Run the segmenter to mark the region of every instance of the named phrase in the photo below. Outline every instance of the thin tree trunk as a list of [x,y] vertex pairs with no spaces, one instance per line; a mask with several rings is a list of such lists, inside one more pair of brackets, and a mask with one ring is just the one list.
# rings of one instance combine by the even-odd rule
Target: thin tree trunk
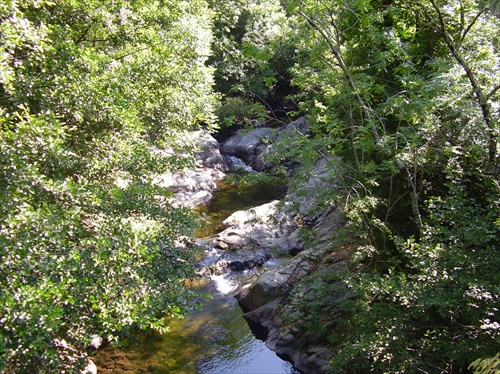
[[[442,12],[434,0],[430,0],[437,14],[439,25],[439,30],[443,36],[445,42],[454,58],[464,70],[472,87],[477,102],[481,109],[483,119],[487,127],[489,136],[488,153],[488,162],[491,168],[494,166],[497,154],[497,139],[496,128],[492,114],[490,100],[491,96],[500,88],[498,87],[493,88],[489,94],[486,94],[482,87],[476,74],[460,52],[460,46],[467,34],[479,17],[484,13],[484,9],[481,9],[474,19],[465,29],[460,38],[460,42],[457,44],[446,28],[446,24]],[[464,23],[462,26],[465,27]]]
[[[299,10],[299,14],[304,17],[310,26],[320,33],[321,37],[326,41],[329,47],[330,51],[336,59],[337,63],[340,68],[360,107],[363,113],[365,118],[369,123],[372,118],[371,108],[365,103],[358,90],[353,78],[346,65],[339,47],[322,23],[314,20],[307,15],[303,11]],[[375,143],[378,144],[382,141],[376,127],[374,125],[371,130]]]

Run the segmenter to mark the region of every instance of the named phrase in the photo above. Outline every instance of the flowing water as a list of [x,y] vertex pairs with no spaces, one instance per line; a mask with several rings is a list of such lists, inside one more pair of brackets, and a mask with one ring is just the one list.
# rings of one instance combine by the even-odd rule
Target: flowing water
[[[109,348],[102,350],[96,358],[100,373],[134,373],[225,374],[293,374],[297,373],[289,362],[283,361],[262,342],[253,335],[233,294],[241,280],[241,276],[227,274],[207,279],[192,281],[191,288],[213,295],[211,299],[202,302],[204,308],[191,312],[186,319],[169,321],[170,331],[163,335],[150,331],[132,339],[126,349]],[[282,191],[274,186],[261,185],[243,190],[224,185],[217,191],[211,204],[201,211],[206,220],[203,230],[199,232],[200,237],[206,237],[215,233],[221,222],[234,211],[249,208],[272,200],[280,195]]]

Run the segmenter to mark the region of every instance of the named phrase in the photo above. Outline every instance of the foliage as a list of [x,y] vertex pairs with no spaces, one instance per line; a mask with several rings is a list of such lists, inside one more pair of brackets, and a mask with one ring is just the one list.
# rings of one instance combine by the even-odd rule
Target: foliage
[[249,100],[244,99],[240,97],[227,97],[216,110],[217,117],[223,128],[234,126],[240,127],[251,123],[249,121],[263,121],[267,116],[266,109],[261,103],[253,103]]
[[[343,208],[350,220],[346,227],[361,245],[353,258],[353,273],[346,279],[350,292],[359,296],[337,304],[319,301],[333,286],[321,289],[321,281],[330,279],[324,272],[316,280],[318,292],[313,298],[304,297],[296,302],[298,311],[314,310],[313,321],[332,321],[332,331],[326,336],[335,353],[332,362],[339,372],[461,372],[475,359],[492,356],[499,351],[498,296],[499,195],[498,172],[499,152],[498,145],[499,71],[498,17],[488,9],[486,2],[458,1],[385,2],[361,0],[323,2],[294,0],[287,2],[289,14],[297,24],[292,37],[299,42],[297,63],[293,69],[293,82],[302,90],[297,98],[313,124],[309,134],[280,149],[277,158],[310,161],[333,154],[341,157],[342,173],[338,183],[322,193],[323,198],[334,201]],[[304,180],[309,176],[298,173],[295,178]]]
[[300,285],[294,288],[289,297],[288,308],[283,315],[284,321],[290,324],[300,321],[300,324],[296,328],[302,329],[301,335],[304,340],[311,341],[324,341],[326,337],[341,321],[340,315],[332,315],[330,313],[334,307],[352,299],[354,295],[347,287],[342,278],[345,275],[336,271],[324,263],[321,267],[312,274],[304,278]]
[[257,101],[264,100],[278,101],[283,99],[289,89],[290,76],[288,70],[294,61],[294,46],[287,37],[289,29],[288,20],[280,2],[276,0],[233,0],[225,2],[211,1],[211,7],[214,11],[214,41],[212,46],[214,54],[209,63],[215,68],[216,90],[226,94],[248,97]]
[[[135,327],[168,330],[163,315],[182,316],[192,307],[190,294],[183,289],[181,279],[193,276],[193,248],[179,239],[193,231],[196,222],[188,211],[172,207],[168,202],[169,193],[154,185],[151,173],[182,168],[190,163],[189,151],[194,148],[183,134],[201,124],[212,125],[213,117],[212,71],[204,65],[210,48],[210,18],[204,1],[176,2],[117,1],[110,3],[95,1],[23,1],[4,1],[0,7],[0,151],[0,234],[2,268],[0,274],[1,327],[0,372],[80,372],[92,333],[114,341]],[[158,148],[168,148],[169,152],[159,152]]]
[[499,137],[500,78],[498,1],[284,0],[178,1],[131,1],[9,0],[0,4],[0,198],[1,262],[0,281],[1,323],[0,370],[8,372],[64,372],[84,363],[84,351],[92,332],[112,339],[136,326],[165,330],[162,312],[180,317],[191,304],[179,280],[191,276],[192,247],[179,241],[195,224],[189,213],[168,205],[169,193],[154,185],[153,174],[190,166],[193,147],[185,133],[203,124],[211,129],[215,120],[213,84],[226,100],[217,113],[226,125],[256,109],[263,115],[263,106],[248,103],[280,101],[292,91],[312,124],[307,134],[294,134],[275,146],[275,162],[288,166],[300,160],[302,168],[295,169],[297,184],[310,178],[307,167],[322,157],[339,181],[315,191],[320,201],[314,209],[340,205],[351,221],[344,227],[359,246],[353,258],[352,273],[341,278],[326,267],[309,277],[294,292],[288,322],[305,319],[309,330],[321,329],[312,339],[322,338],[335,349],[334,368],[351,372],[459,372],[471,365],[478,371],[500,350],[498,252],[500,232]]
[[497,354],[493,357],[491,357],[477,360],[472,363],[469,368],[473,369],[475,374],[493,374],[497,373],[500,369],[500,354]]

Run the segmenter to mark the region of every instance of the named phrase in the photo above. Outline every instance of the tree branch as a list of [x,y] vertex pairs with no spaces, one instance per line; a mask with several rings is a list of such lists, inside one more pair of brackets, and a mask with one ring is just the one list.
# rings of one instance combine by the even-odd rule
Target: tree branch
[[482,8],[476,15],[472,20],[465,30],[463,30],[463,31],[460,38],[459,45],[458,47],[462,46],[461,45],[468,33],[477,21],[482,14],[484,14],[485,10],[485,8]]
[[[459,47],[454,41],[452,35],[447,31],[444,17],[440,9],[435,0],[429,0],[437,14],[440,27],[440,31],[451,53],[455,59],[461,66],[465,72],[468,78],[481,110],[484,122],[489,132],[488,157],[488,161],[492,166],[495,162],[497,150],[497,137],[495,131],[495,125],[491,111],[491,105],[489,102],[490,95],[485,95],[477,76],[460,52]],[[484,9],[479,12],[469,26],[465,35],[475,23]],[[494,94],[498,88],[494,88],[490,94]]]
[[486,95],[486,99],[489,100],[500,88],[500,84],[496,86]]
[[[314,20],[303,11],[299,9],[299,14],[305,19],[310,26],[318,32],[327,43],[331,52],[334,56],[348,83],[364,115],[366,120],[372,119],[371,110],[360,95],[356,85],[346,65],[338,45],[334,41],[332,37],[322,23]],[[371,130],[376,144],[380,144],[381,139],[375,126]]]

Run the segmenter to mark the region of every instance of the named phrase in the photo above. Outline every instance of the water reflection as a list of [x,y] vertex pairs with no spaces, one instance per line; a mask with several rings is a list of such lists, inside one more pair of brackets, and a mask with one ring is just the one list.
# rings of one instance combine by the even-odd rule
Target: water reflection
[[[170,332],[161,335],[151,331],[139,337],[123,351],[115,350],[101,352],[97,359],[100,373],[126,371],[138,373],[147,373],[164,374],[168,373],[187,374],[297,374],[290,363],[283,361],[252,334],[231,291],[225,292],[236,288],[236,280],[229,276],[219,276],[216,282],[204,281],[199,290],[211,293],[213,298],[204,302],[203,309],[194,311],[184,320],[170,320]],[[105,366],[114,360],[115,367]]]
[[197,232],[197,236],[202,238],[212,235],[219,230],[221,223],[229,216],[236,211],[247,209],[266,203],[284,196],[285,190],[284,186],[272,184],[258,184],[245,187],[237,187],[229,181],[222,181],[215,192],[213,198],[210,203],[197,209],[198,214],[199,213],[206,218],[202,228]]

